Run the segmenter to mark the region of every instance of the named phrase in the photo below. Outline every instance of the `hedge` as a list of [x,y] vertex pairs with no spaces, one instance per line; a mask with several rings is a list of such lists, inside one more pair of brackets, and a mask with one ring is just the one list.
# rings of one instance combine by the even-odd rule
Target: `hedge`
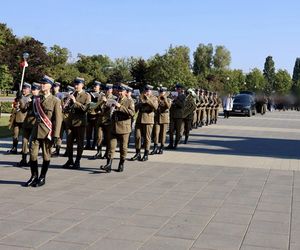
[[12,102],[6,101],[8,102],[0,102],[0,107],[1,113],[11,113],[12,109]]

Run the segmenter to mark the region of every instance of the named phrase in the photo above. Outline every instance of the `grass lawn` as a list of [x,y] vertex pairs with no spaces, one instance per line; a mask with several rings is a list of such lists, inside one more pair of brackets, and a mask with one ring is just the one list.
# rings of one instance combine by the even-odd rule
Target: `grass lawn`
[[13,136],[12,135],[12,133],[8,128],[9,116],[2,116],[0,119],[0,138],[4,138]]

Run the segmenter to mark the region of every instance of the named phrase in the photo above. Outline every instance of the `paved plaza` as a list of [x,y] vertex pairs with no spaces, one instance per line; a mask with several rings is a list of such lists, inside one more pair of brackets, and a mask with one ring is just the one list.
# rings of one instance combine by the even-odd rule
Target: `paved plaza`
[[[127,162],[123,174],[113,171],[109,174],[103,173],[98,167],[107,160],[88,160],[87,156],[95,153],[95,151],[85,151],[81,170],[68,170],[60,168],[67,159],[63,157],[52,159],[52,165],[48,173],[46,186],[38,188],[21,186],[30,176],[30,169],[15,167],[15,163],[20,160],[21,155],[6,155],[6,151],[11,145],[11,139],[0,139],[0,250],[17,249],[102,249],[125,250],[129,249],[178,250],[190,249],[197,250],[258,250],[283,249],[300,250],[300,112],[293,111],[283,112],[275,111],[264,116],[220,118],[218,124],[192,131],[189,144],[180,144],[177,151],[167,151],[162,155],[150,156],[147,162]],[[133,156],[134,151],[132,143],[127,157]],[[119,159],[115,159],[112,166],[116,169]]]

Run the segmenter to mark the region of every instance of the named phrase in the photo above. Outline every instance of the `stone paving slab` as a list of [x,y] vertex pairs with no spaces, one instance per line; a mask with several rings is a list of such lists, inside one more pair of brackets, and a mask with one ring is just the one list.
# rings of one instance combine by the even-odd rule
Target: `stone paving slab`
[[[149,156],[149,162],[127,162],[124,173],[114,172],[107,174],[100,171],[99,167],[105,160],[89,160],[84,156],[81,170],[66,170],[59,167],[67,160],[63,157],[53,159],[45,186],[38,188],[25,188],[20,185],[29,177],[29,168],[18,168],[13,165],[20,160],[20,155],[15,156],[4,154],[10,145],[10,139],[1,139],[0,147],[0,249],[151,249],[238,250],[300,249],[300,173],[299,169],[300,112],[276,112],[250,118],[232,117],[227,120],[219,118],[219,124],[194,130],[187,145],[180,144],[178,151],[167,151],[162,155]],[[84,151],[86,156],[94,154],[94,151]],[[134,152],[133,148],[129,149],[129,158]],[[113,162],[114,169],[118,163],[118,159]]]

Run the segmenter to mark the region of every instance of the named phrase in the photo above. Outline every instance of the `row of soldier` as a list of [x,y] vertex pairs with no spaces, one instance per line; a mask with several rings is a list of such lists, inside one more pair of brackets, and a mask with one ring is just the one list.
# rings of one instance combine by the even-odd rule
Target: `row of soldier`
[[[68,159],[62,168],[79,169],[81,159],[84,149],[89,150],[97,148],[97,153],[88,159],[107,159],[106,164],[99,167],[105,171],[110,173],[117,145],[119,141],[120,157],[117,171],[123,172],[131,132],[134,131],[136,153],[130,160],[148,161],[148,155],[163,154],[164,149],[176,149],[181,140],[187,143],[191,129],[217,122],[218,112],[221,102],[216,93],[200,90],[189,89],[185,91],[181,84],[176,84],[175,91],[170,92],[164,87],[159,87],[156,95],[152,86],[146,84],[138,96],[132,95],[133,89],[124,84],[113,85],[109,84],[104,85],[97,81],[94,82],[93,90],[88,92],[84,91],[85,82],[83,78],[77,77],[68,91],[64,93],[60,92],[60,83],[56,82],[49,76],[44,76],[42,80],[31,85],[27,83],[23,85],[22,94],[16,98],[10,124],[13,131],[13,146],[9,153],[16,153],[20,128],[23,128],[22,159],[17,165],[21,167],[30,165],[31,176],[24,186],[41,186],[45,184],[46,175],[50,162],[52,146],[55,148],[54,156],[59,156],[63,138],[65,132],[67,144],[65,154]],[[37,158],[40,147],[42,150],[43,162],[40,175],[39,176]],[[73,156],[73,150],[75,140],[77,145],[75,162]],[[167,131],[169,131],[169,145],[165,147]],[[151,153],[150,147],[152,139],[154,143]],[[27,163],[27,154],[30,154],[30,159]],[[105,145],[105,154],[101,153]],[[87,143],[84,148],[85,138]],[[140,152],[143,147],[144,153]]]

